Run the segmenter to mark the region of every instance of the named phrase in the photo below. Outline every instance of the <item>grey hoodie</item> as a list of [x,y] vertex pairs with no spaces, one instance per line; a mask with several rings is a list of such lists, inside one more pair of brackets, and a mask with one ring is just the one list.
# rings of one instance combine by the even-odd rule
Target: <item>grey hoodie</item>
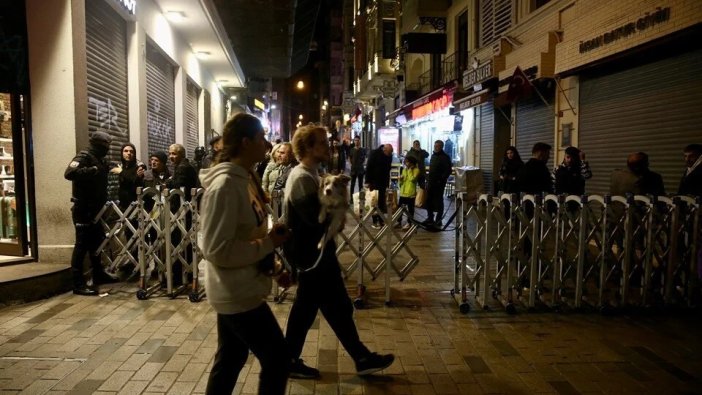
[[264,202],[260,200],[256,185],[246,169],[230,162],[225,162],[208,169],[201,170],[199,178],[205,190],[201,205],[200,230],[198,236],[206,267],[205,286],[209,302],[219,314],[234,314],[251,310],[259,306],[270,292],[272,286],[270,277],[257,271],[257,263],[274,249],[272,242],[267,236],[268,221]]

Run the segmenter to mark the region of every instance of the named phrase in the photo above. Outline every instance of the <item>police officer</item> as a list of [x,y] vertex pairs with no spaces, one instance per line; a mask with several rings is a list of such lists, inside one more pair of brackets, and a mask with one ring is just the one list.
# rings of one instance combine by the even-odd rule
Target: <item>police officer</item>
[[104,233],[99,224],[94,222],[95,217],[107,200],[107,189],[109,166],[105,159],[110,147],[111,137],[107,133],[96,131],[90,135],[90,145],[88,149],[78,153],[69,164],[64,175],[66,179],[72,181],[72,196],[71,200],[74,204],[72,210],[72,217],[76,232],[75,244],[71,263],[73,282],[73,293],[78,295],[93,296],[98,295],[98,291],[87,286],[83,271],[83,262],[86,254],[89,253],[92,270],[93,285],[112,283],[119,280],[105,271],[100,258],[96,251],[104,239]]

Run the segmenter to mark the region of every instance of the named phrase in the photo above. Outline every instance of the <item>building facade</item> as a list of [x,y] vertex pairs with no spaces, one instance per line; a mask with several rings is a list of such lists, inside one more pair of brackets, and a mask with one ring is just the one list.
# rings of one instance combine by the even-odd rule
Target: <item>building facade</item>
[[13,229],[0,237],[0,254],[31,260],[51,262],[69,262],[74,239],[70,208],[71,184],[63,178],[64,169],[76,153],[87,146],[90,132],[100,130],[109,133],[113,139],[108,160],[119,161],[121,144],[131,142],[137,147],[137,159],[147,162],[149,153],[166,149],[173,143],[184,144],[189,158],[197,146],[204,145],[214,129],[220,132],[228,112],[228,99],[224,95],[224,86],[242,86],[245,79],[234,54],[226,50],[220,38],[225,36],[215,13],[199,2],[185,3],[177,9],[162,9],[160,0],[22,0],[2,3],[0,8],[4,17],[14,16],[18,26],[11,27],[13,36],[22,51],[0,57],[4,67],[14,73],[17,79],[4,79],[0,90],[2,122],[2,161],[8,162],[3,177],[4,197],[12,197]]
[[[406,0],[394,2],[398,8],[398,42],[395,75],[398,82],[394,96],[395,111],[391,111],[383,124],[399,128],[401,151],[406,150],[415,138],[426,148],[435,140],[451,141],[451,155],[455,164],[476,166],[482,169],[485,192],[496,193],[497,174],[505,149],[514,144],[526,160],[530,155],[533,144],[540,141],[551,144],[555,148],[548,166],[552,167],[561,162],[566,146],[579,146],[586,154],[595,175],[586,185],[587,193],[608,193],[611,170],[624,167],[627,153],[641,151],[649,153],[652,169],[663,174],[667,192],[675,193],[683,167],[681,153],[684,145],[700,142],[698,127],[702,106],[700,84],[694,80],[700,69],[700,45],[698,39],[702,23],[702,9],[697,2],[688,0],[643,0],[614,2],[595,0],[471,0],[445,1]],[[367,1],[367,6],[382,2]]]

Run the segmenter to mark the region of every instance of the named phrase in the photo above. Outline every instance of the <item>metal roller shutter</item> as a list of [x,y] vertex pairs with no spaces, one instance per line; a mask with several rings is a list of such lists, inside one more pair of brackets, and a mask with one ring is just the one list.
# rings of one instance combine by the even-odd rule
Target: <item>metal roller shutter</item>
[[702,50],[696,50],[604,76],[591,77],[581,76],[579,134],[580,147],[586,154],[594,176],[586,184],[586,192],[594,194],[609,193],[610,177],[613,169],[626,167],[626,157],[629,153],[643,151],[649,155],[651,169],[663,176],[666,192],[675,193],[684,168],[682,150],[688,144],[702,142],[702,135],[699,128],[702,123],[702,92],[698,78],[702,73]]
[[[531,157],[532,150],[535,143],[542,142],[554,146],[554,108],[546,105],[538,95],[535,93],[530,97],[516,103],[516,147],[520,155],[525,162]],[[553,92],[540,88],[541,93],[548,102],[552,104]],[[553,151],[547,165],[549,169],[553,169]]]
[[493,101],[480,105],[479,107],[480,119],[480,156],[479,165],[482,171],[483,179],[483,184],[485,192],[489,193],[493,193],[494,153],[494,114]]
[[108,158],[112,160],[119,160],[120,156],[119,149],[121,145],[129,140],[128,119],[127,47],[126,42],[126,22],[108,5],[104,1],[86,0],[86,38],[88,109],[88,127],[90,132],[100,130],[107,132],[112,136],[113,141]]
[[194,150],[199,144],[198,131],[199,133],[198,101],[200,89],[196,84],[188,80],[187,83],[186,111],[186,142],[185,146],[186,150],[186,156],[191,159],[194,157]]
[[147,123],[149,153],[161,150],[167,151],[169,146],[175,142],[175,90],[174,86],[175,76],[174,67],[164,55],[149,42],[147,45],[146,64]]

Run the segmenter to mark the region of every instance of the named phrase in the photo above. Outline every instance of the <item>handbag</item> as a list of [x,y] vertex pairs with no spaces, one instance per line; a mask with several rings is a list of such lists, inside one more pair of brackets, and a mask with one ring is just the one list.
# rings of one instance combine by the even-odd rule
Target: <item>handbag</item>
[[424,207],[424,206],[426,202],[426,193],[425,189],[421,188],[417,188],[417,192],[415,198],[415,207],[419,207],[420,208]]

